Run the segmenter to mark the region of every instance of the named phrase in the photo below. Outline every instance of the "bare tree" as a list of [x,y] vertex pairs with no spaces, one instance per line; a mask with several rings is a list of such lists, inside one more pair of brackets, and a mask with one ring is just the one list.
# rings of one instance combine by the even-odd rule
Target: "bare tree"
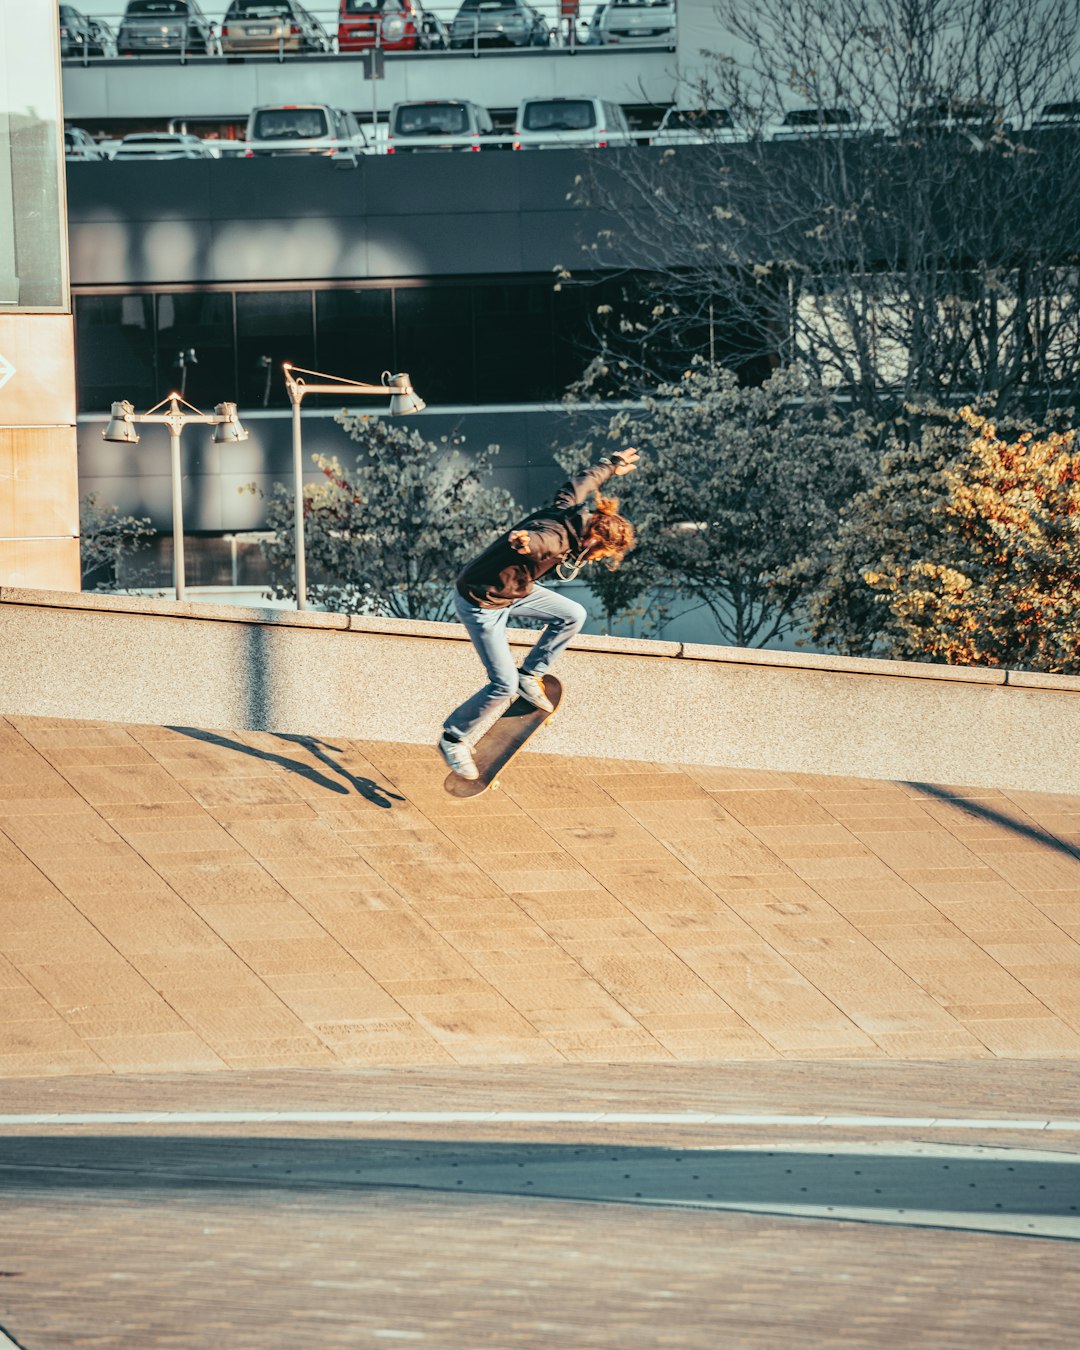
[[1080,394],[1080,101],[1074,125],[1039,126],[1042,108],[1080,98],[1074,83],[1080,26],[1080,0],[744,0],[721,0],[717,11],[734,55],[720,55],[692,101],[729,110],[734,130],[714,130],[707,143],[594,157],[577,191],[610,219],[609,228],[585,246],[586,270],[621,269],[647,278],[636,302],[601,320],[605,365],[620,377],[602,392],[633,391],[670,375],[671,352],[762,368],[799,360],[822,385],[843,392],[883,426],[905,402],[979,400],[999,411],[1019,405],[1035,416]]

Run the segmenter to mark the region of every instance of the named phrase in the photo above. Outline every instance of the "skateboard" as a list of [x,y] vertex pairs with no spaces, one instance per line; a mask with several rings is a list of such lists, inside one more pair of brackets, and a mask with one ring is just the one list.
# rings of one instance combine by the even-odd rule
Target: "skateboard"
[[474,757],[480,777],[471,781],[451,772],[444,781],[444,789],[454,797],[469,798],[499,786],[499,773],[542,725],[558,710],[563,691],[560,681],[551,674],[540,677],[548,698],[554,706],[553,712],[545,712],[519,696],[481,737],[474,749]]

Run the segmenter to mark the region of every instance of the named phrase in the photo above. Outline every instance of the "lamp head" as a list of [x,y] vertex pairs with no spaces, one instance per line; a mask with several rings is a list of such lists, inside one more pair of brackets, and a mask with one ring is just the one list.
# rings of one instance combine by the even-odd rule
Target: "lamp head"
[[104,440],[118,443],[135,444],[140,440],[133,419],[135,411],[133,405],[126,400],[112,403],[110,419],[102,434]]
[[390,411],[391,415],[402,415],[422,411],[428,406],[415,392],[411,384],[410,376],[406,373],[391,374],[384,372],[383,383],[388,386],[391,393]]
[[215,413],[224,420],[215,424],[212,437],[213,444],[228,444],[242,442],[248,439],[249,433],[239,420],[237,412],[237,405],[232,402],[224,402],[215,406]]

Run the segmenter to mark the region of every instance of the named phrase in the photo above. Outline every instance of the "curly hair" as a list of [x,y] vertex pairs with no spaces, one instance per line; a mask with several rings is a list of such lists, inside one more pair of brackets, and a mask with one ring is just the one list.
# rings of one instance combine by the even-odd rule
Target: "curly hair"
[[594,555],[594,560],[604,560],[609,570],[616,570],[620,565],[626,553],[633,549],[637,542],[634,528],[630,521],[618,513],[619,499],[603,497],[597,494],[595,511],[590,520],[586,537],[588,543],[600,546]]

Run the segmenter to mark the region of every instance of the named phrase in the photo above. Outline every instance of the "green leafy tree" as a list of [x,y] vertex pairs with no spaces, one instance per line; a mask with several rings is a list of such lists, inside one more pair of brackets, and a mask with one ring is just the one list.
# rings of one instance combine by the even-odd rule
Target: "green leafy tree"
[[[121,590],[121,565],[145,548],[155,533],[149,517],[122,516],[116,506],[104,503],[95,491],[80,500],[80,543],[82,578],[85,587],[101,591]],[[126,581],[128,587],[142,585],[141,574],[128,569]]]
[[816,574],[805,605],[813,638],[848,654],[1025,668],[1080,674],[1080,456],[1073,431],[1042,433],[1014,429],[1002,436],[997,426],[968,407],[924,422],[913,442],[886,455],[880,480],[853,501],[841,528],[815,560],[801,564],[804,578]]
[[[305,547],[312,603],[328,610],[417,619],[452,618],[451,585],[461,565],[514,517],[515,503],[508,491],[484,485],[498,447],[493,446],[466,461],[453,437],[431,442],[416,429],[378,417],[344,413],[336,419],[360,448],[353,469],[345,470],[336,457],[314,455],[324,481],[304,486]],[[291,490],[278,483],[267,500],[267,520],[274,537],[261,545],[275,572],[275,595],[294,598],[294,497]]]
[[567,456],[568,467],[596,457],[613,442],[637,444],[642,451],[642,468],[618,483],[623,508],[638,530],[639,544],[615,573],[594,568],[589,579],[609,618],[636,613],[646,634],[655,630],[675,605],[706,608],[725,642],[737,646],[764,646],[791,633],[805,580],[801,575],[780,578],[796,559],[815,549],[837,526],[840,508],[868,483],[870,427],[863,414],[842,410],[831,396],[797,367],[775,373],[759,387],[742,387],[731,371],[698,362],[674,384],[661,385],[635,409],[618,411],[598,435],[587,440]]

